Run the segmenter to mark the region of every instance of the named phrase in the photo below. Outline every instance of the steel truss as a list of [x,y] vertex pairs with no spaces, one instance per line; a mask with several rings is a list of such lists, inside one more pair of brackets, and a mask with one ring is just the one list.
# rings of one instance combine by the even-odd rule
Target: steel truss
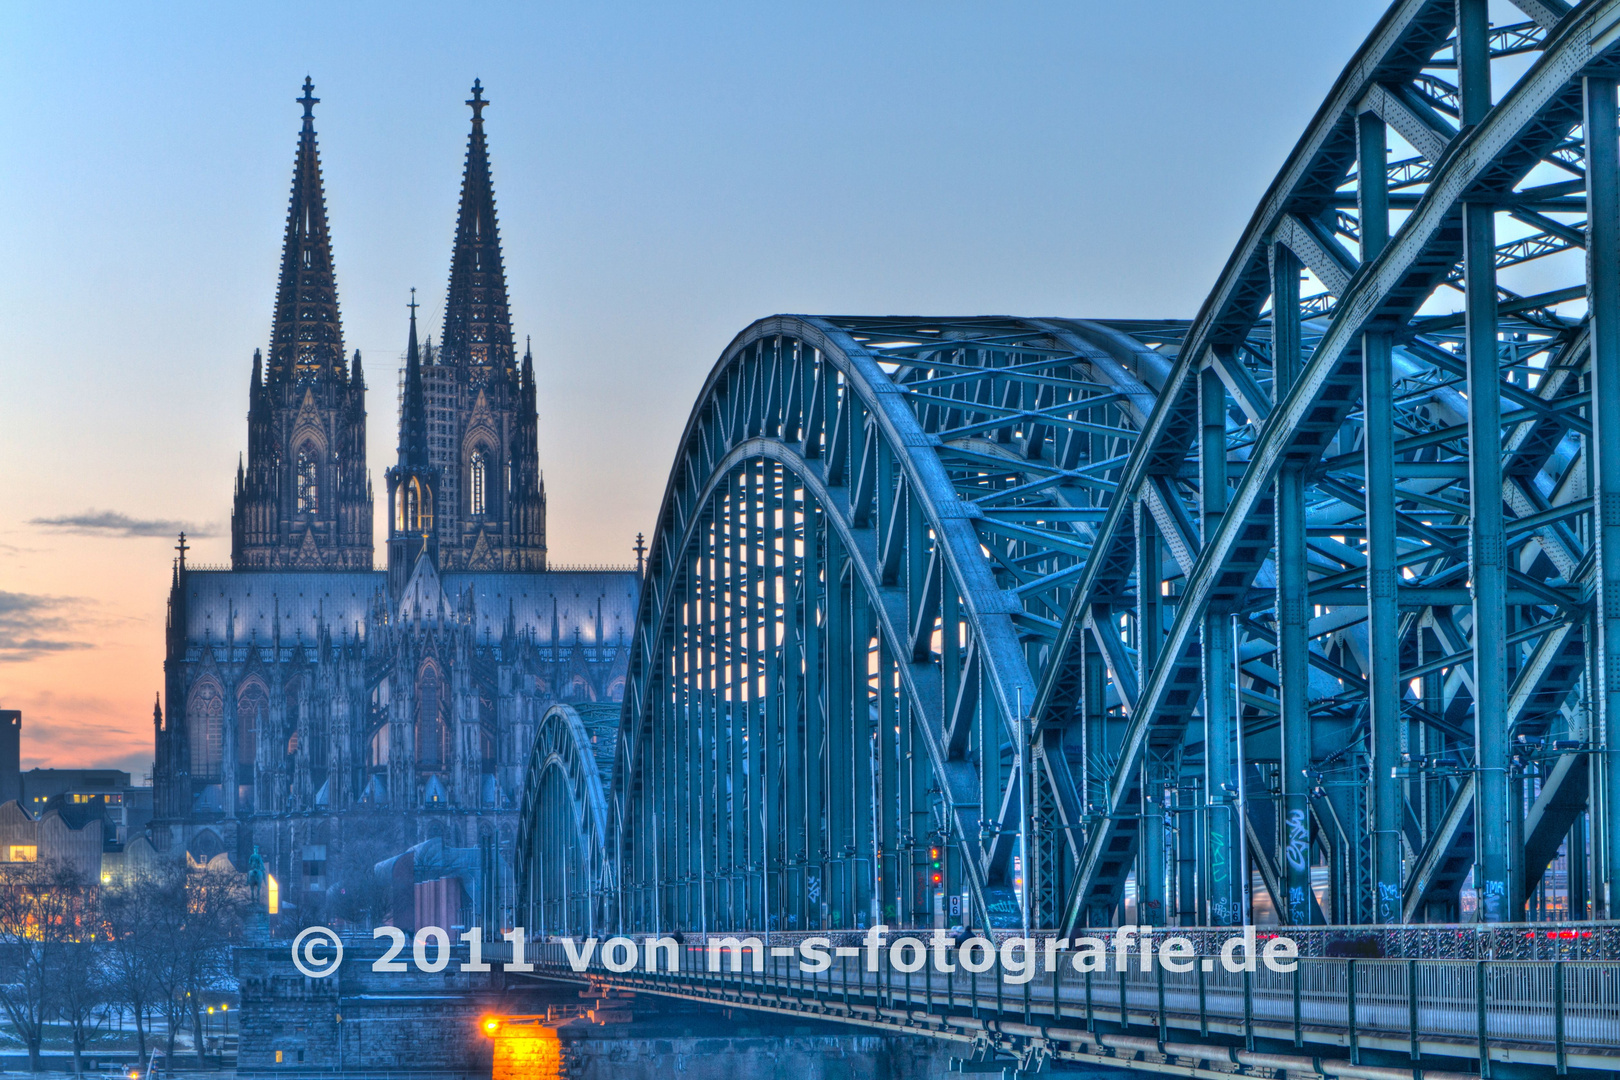
[[1219,926],[1267,904],[1285,924],[1378,922],[1612,917],[1620,902],[1620,740],[1609,733],[1620,688],[1620,2],[1518,0],[1529,21],[1492,27],[1484,0],[1395,2],[1333,88],[1261,203],[1192,323],[776,317],[746,329],[719,360],[688,423],[658,522],[640,611],[612,787],[618,918],[625,929],[846,928],[877,921],[1073,928],[1126,920]]
[[587,936],[614,924],[616,877],[612,859],[612,818],[603,778],[611,776],[612,749],[615,741],[613,730],[590,731],[575,708],[559,703],[546,710],[538,727],[525,772],[516,854],[515,878],[519,887],[519,923],[533,935]]
[[635,928],[850,928],[876,921],[929,926],[964,898],[977,919],[1018,926],[1024,716],[1114,485],[1170,363],[1149,342],[1173,341],[1180,327],[998,319],[944,320],[781,318],[758,322],[732,342],[711,375],[686,430],[653,541],[630,664],[615,783],[624,925]]
[[[1044,743],[1062,745],[1078,724],[1118,722],[1096,825],[1075,838],[1038,909],[1062,927],[1112,919],[1133,876],[1145,905],[1174,902],[1180,921],[1218,923],[1241,917],[1250,870],[1285,923],[1455,919],[1470,870],[1480,918],[1518,918],[1563,845],[1562,905],[1530,913],[1582,918],[1607,911],[1597,883],[1618,864],[1592,776],[1620,780],[1603,727],[1610,695],[1620,689],[1620,641],[1595,613],[1620,608],[1620,552],[1595,537],[1591,508],[1620,483],[1620,446],[1605,447],[1620,385],[1604,352],[1620,317],[1615,241],[1613,48],[1592,48],[1620,15],[1613,4],[1522,5],[1533,23],[1491,28],[1483,1],[1395,3],[1346,70],[1268,192],[1192,327],[1097,538],[1035,708]],[[1086,714],[1086,683],[1122,635],[1118,612],[1149,645],[1099,719]],[[1182,519],[1200,522],[1168,543],[1141,530],[1139,507],[1169,490],[1182,496]],[[1525,48],[1541,54],[1492,105],[1492,60]],[[1139,568],[1134,586],[1105,568],[1130,560]],[[1587,154],[1584,128],[1610,132]]]

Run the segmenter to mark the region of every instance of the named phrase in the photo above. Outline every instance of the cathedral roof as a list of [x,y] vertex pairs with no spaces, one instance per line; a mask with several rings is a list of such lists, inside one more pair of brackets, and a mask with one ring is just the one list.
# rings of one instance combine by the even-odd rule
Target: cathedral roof
[[[221,571],[189,570],[183,575],[186,645],[222,647],[230,636],[238,647],[271,645],[279,621],[282,645],[316,644],[323,626],[335,637],[369,633],[374,608],[386,590],[386,574],[380,571]],[[420,603],[431,599],[436,613],[438,588],[448,611],[466,618],[463,601],[469,598],[477,641],[501,641],[509,613],[518,629],[542,646],[628,643],[633,633],[639,578],[632,572],[611,571],[513,572],[435,572],[430,562],[420,569],[432,574],[431,583],[413,574],[412,585],[420,587]]]
[[491,367],[508,374],[514,370],[514,346],[489,159],[482,118],[486,106],[480,81],[475,81],[469,103],[474,113],[468,144],[440,353],[441,363]]
[[402,620],[418,620],[437,621],[440,615],[454,610],[446,595],[433,561],[425,550],[419,556],[399,603],[399,613]]
[[345,630],[364,632],[374,603],[386,584],[384,573],[376,571],[187,571],[182,580],[185,592],[186,634],[188,645],[222,645],[230,635],[238,646],[254,641],[267,646],[273,641],[278,621],[283,644],[316,643],[322,623],[337,637]]
[[269,367],[271,381],[295,378],[300,374],[344,374],[342,336],[319,155],[313,123],[313,83],[306,77],[300,102],[304,109],[285,233],[281,271],[276,300]]
[[[632,572],[594,571],[536,573],[449,572],[441,575],[446,594],[455,600],[471,589],[478,641],[499,640],[510,610],[518,627],[529,627],[540,644],[587,645],[629,643],[633,635],[640,579]],[[552,623],[554,611],[556,616],[555,642]],[[598,638],[598,613],[601,630]]]

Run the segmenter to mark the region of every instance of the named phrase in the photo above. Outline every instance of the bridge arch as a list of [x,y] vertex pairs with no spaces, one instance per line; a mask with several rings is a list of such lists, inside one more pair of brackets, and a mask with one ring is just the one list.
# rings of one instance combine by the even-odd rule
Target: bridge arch
[[1619,6],[1515,0],[1528,19],[1491,25],[1484,0],[1395,0],[1343,72],[1259,204],[1191,323],[1001,319],[777,317],[747,327],[719,358],[691,414],[660,510],[634,637],[610,795],[620,925],[637,930],[914,925],[961,895],[968,923],[1062,928],[1122,921],[1227,924],[1267,902],[1282,923],[1437,921],[1520,918],[1561,848],[1574,855],[1564,897],[1537,900],[1547,913],[1620,914],[1620,829],[1594,809],[1620,800],[1620,312]]
[[[1620,352],[1602,352],[1620,324],[1615,146],[1616,12],[1612,4],[1518,4],[1528,19],[1492,25],[1484,2],[1396,1],[1340,76],[1259,205],[1185,338],[1099,532],[1041,681],[1037,754],[1085,729],[1098,734],[1107,762],[1093,779],[1099,813],[1062,846],[1033,906],[1045,926],[1117,921],[1133,877],[1139,903],[1199,924],[1235,922],[1247,908],[1252,871],[1284,923],[1457,920],[1470,871],[1479,918],[1518,919],[1562,842],[1585,867],[1616,866],[1620,829],[1585,839],[1597,715],[1620,713],[1620,634],[1604,630],[1580,597],[1620,595],[1620,545],[1596,545],[1592,507],[1620,492],[1620,447],[1597,439],[1620,402]],[[1570,915],[1601,911],[1601,889],[1570,877]],[[1170,497],[1182,505],[1145,531],[1140,510]],[[1055,819],[1056,791],[1038,794],[1034,832]],[[1491,88],[1492,62],[1521,54],[1532,62],[1495,65],[1513,84]],[[1139,645],[1124,672],[1112,663],[1126,640]]]
[[540,720],[525,772],[516,849],[515,876],[518,888],[519,923],[533,935],[589,936],[612,924],[616,907],[612,816],[606,790],[617,729],[617,709],[557,704],[548,707]]
[[1010,319],[854,319],[783,316],[756,322],[735,339],[713,368],[686,428],[653,538],[630,662],[614,787],[625,925],[631,929],[852,928],[874,922],[1017,925],[1024,732],[1016,719],[1034,703],[1035,681],[1109,487],[1169,361],[1148,343],[1174,328]]

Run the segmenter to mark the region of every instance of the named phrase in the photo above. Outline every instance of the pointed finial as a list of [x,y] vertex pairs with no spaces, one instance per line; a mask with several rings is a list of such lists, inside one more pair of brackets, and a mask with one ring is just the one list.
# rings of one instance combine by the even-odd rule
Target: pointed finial
[[175,548],[179,553],[178,565],[181,570],[185,569],[185,554],[190,548],[186,540],[186,535],[183,531],[179,533],[179,541]]
[[407,306],[410,310],[410,317],[413,324],[415,322],[416,310],[419,305],[415,299],[417,289],[413,286],[410,290],[411,298]]
[[483,99],[482,94],[481,80],[475,79],[472,89],[473,98],[465,102],[474,110],[474,123],[481,123],[482,118],[481,114],[483,109],[488,103]]
[[638,577],[644,575],[644,556],[646,551],[646,547],[644,541],[644,534],[638,532],[636,539],[635,551],[637,556],[636,569]]
[[303,105],[305,121],[312,120],[314,104],[318,103],[320,99],[313,96],[313,82],[307,75],[303,85],[303,96],[296,100]]

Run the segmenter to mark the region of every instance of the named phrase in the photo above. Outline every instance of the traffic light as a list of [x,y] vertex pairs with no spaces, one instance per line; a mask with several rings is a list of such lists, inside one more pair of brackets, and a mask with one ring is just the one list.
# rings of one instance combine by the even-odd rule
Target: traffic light
[[930,883],[934,886],[940,886],[943,880],[941,859],[942,855],[941,847],[931,846],[929,850],[930,868]]

